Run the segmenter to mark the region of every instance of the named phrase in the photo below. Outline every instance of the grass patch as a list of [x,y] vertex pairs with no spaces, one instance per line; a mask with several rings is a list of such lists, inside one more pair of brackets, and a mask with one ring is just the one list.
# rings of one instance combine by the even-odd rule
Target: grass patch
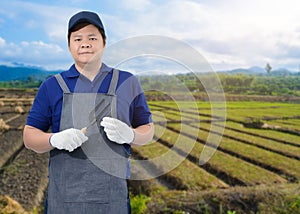
[[143,194],[139,194],[141,195],[134,195],[136,196],[131,195],[130,197],[130,201],[132,212],[132,213],[139,214],[146,214],[147,212],[147,203],[151,201],[151,197],[149,197]]

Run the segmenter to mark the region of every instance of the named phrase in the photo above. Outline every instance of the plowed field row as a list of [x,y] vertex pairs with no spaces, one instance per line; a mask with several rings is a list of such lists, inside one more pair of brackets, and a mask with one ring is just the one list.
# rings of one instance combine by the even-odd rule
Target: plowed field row
[[[284,123],[289,126],[296,126],[300,123],[296,117],[300,116],[300,109],[294,110],[291,105],[267,103],[251,103],[246,106],[242,103],[234,104],[229,104],[226,121],[217,114],[212,116],[210,106],[206,103],[197,103],[198,109],[192,108],[188,102],[175,105],[171,102],[150,102],[150,107],[153,114],[155,125],[155,137],[151,144],[140,147],[132,147],[132,162],[140,160],[147,160],[147,163],[136,170],[131,172],[133,177],[140,174],[154,177],[148,180],[128,180],[130,189],[136,193],[141,193],[156,197],[173,193],[180,195],[215,190],[229,189],[240,186],[271,186],[290,183],[296,183],[300,181],[300,136],[268,129],[253,129],[244,127],[242,123],[248,115],[261,117],[276,118],[268,122]],[[32,100],[30,96],[22,98],[22,92],[10,97],[4,94],[0,99],[5,105],[0,107],[0,117],[10,126],[9,130],[0,133],[0,195],[8,195],[23,205],[26,209],[30,209],[43,203],[47,180],[48,154],[37,154],[23,147],[22,132]],[[208,141],[209,135],[222,137],[220,144],[208,162],[203,165],[199,165],[199,159],[201,152],[208,148],[214,148],[217,143]],[[190,203],[185,201],[183,206],[190,210],[196,210],[197,200]],[[22,115],[11,108],[20,105],[25,111]],[[279,119],[284,116],[279,113],[290,111],[284,120]],[[222,133],[222,122],[226,122],[224,133]],[[155,159],[165,156],[167,158],[159,162]],[[222,106],[215,111],[224,110]],[[189,209],[189,205],[194,207]]]
[[[208,115],[205,115],[206,119],[205,121],[201,120],[200,130],[198,134],[198,141],[207,144],[211,143],[206,141],[209,133],[211,133],[223,136],[222,141],[218,150],[240,159],[240,161],[245,161],[272,172],[287,179],[292,182],[299,181],[300,178],[297,169],[300,165],[299,158],[299,147],[295,146],[299,141],[299,137],[294,136],[293,140],[297,141],[297,143],[279,139],[279,140],[262,135],[253,136],[250,132],[246,132],[236,129],[225,129],[225,133],[219,133],[211,130],[211,122]],[[196,132],[197,134],[199,124],[193,124],[194,120],[195,111],[185,110],[181,110],[181,112],[169,106],[166,108],[156,105],[154,107],[157,112],[160,112],[157,120],[163,114],[163,119],[168,121],[167,129],[180,133],[188,137],[194,138]],[[189,132],[183,132],[182,130],[182,124],[189,126]],[[199,117],[203,119],[202,113]],[[216,121],[212,122],[216,124]]]
[[[47,184],[47,180],[48,154],[37,154],[29,150],[24,148],[22,135],[24,126],[30,106],[26,99],[23,106],[22,100],[5,98],[1,100],[5,105],[0,108],[0,117],[9,126],[8,130],[0,132],[0,195],[7,195],[17,201],[26,209],[30,210],[41,205],[43,203],[45,191]],[[13,107],[17,105],[20,106],[25,111],[21,114],[16,112]]]

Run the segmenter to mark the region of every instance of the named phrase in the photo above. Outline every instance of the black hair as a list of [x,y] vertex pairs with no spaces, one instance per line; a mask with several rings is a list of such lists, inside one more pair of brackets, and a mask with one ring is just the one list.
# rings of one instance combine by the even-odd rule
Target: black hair
[[[76,25],[72,28],[69,30],[68,35],[68,45],[70,45],[70,39],[71,33],[79,30],[92,23],[84,22],[82,23],[80,23]],[[99,31],[101,35],[103,40],[103,44],[106,45],[106,36],[104,30],[96,26]]]

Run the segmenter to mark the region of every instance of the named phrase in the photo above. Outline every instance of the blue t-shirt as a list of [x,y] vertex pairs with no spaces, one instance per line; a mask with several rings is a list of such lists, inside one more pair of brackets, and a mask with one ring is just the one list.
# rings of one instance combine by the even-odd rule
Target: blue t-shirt
[[[117,117],[121,120],[134,128],[152,122],[151,112],[148,107],[144,93],[138,80],[135,76],[128,72],[120,71],[119,76],[116,93],[117,97]],[[26,124],[34,127],[46,132],[51,127],[53,133],[59,132],[63,98],[63,92],[55,77],[53,76],[44,81],[41,85],[38,91],[31,109],[28,116]],[[75,65],[72,65],[69,70],[62,72],[61,74],[71,93],[107,93],[108,91],[112,76],[113,69],[102,63],[100,71],[92,82],[84,76],[79,73],[75,67]]]

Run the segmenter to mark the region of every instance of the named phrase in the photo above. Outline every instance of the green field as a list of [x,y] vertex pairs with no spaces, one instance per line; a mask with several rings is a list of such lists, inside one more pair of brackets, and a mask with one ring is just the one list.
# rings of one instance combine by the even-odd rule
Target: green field
[[[133,213],[196,213],[215,214],[251,213],[261,214],[278,213],[282,214],[295,213],[300,213],[300,133],[299,129],[300,119],[300,104],[279,102],[251,101],[238,101],[223,103],[211,103],[202,101],[192,102],[153,101],[148,98],[155,125],[155,136],[153,141],[147,145],[139,147],[132,147],[131,164],[131,177],[128,181],[131,198]],[[36,91],[10,90],[3,90],[0,106],[1,120],[10,127],[0,130],[0,213],[10,213],[1,209],[10,202],[3,196],[7,195],[31,213],[42,213],[44,199],[47,183],[48,154],[37,154],[24,148],[22,140],[22,131]],[[207,158],[207,162],[199,162],[202,153]],[[15,107],[21,107],[25,112],[16,111]],[[240,95],[237,100],[242,100]],[[227,95],[228,100],[232,99]]]
[[[176,210],[186,210],[197,213],[197,207],[199,214],[208,210],[213,213],[213,208],[207,208],[209,203],[205,200],[205,192],[215,193],[217,202],[213,205],[223,209],[229,211],[256,213],[252,211],[257,209],[262,213],[276,212],[277,207],[282,213],[299,212],[300,203],[297,202],[297,193],[299,193],[300,169],[300,105],[291,103],[259,102],[227,102],[224,109],[224,104],[200,102],[194,103],[189,102],[151,101],[149,105],[153,114],[156,132],[155,140],[149,145],[133,148],[133,156],[135,160],[146,160],[150,163],[153,175],[153,169],[159,170],[166,173],[152,179],[139,182],[139,190],[133,188],[134,192],[146,194],[154,201],[148,203],[154,212],[159,208],[153,205],[158,200],[153,200],[158,194],[178,201],[172,204],[167,198],[161,206],[167,206],[170,212]],[[240,188],[244,188],[244,196],[238,197],[244,203],[230,207],[230,203],[222,206],[222,202],[222,191],[229,191],[223,194],[232,194]],[[272,191],[275,196],[280,190],[289,187],[294,184],[292,193],[288,191],[287,198],[294,204],[293,208],[283,199],[279,201],[274,201],[267,192]],[[204,164],[199,165],[199,158],[205,147],[218,146],[210,159]],[[260,208],[254,207],[246,202],[249,196],[260,198],[264,198],[260,205]],[[164,164],[155,160],[167,154],[170,150],[170,156]],[[249,127],[247,125],[259,121],[261,126]],[[175,168],[169,171],[169,164],[174,164]],[[269,206],[277,204],[281,204],[271,210]],[[182,200],[182,195],[186,195],[189,201]],[[214,139],[221,139],[221,142],[213,142]],[[222,138],[212,138],[217,135]],[[176,166],[176,159],[180,163]],[[223,114],[227,117],[219,117]],[[281,207],[284,202],[286,206]],[[134,187],[135,181],[132,181]]]

